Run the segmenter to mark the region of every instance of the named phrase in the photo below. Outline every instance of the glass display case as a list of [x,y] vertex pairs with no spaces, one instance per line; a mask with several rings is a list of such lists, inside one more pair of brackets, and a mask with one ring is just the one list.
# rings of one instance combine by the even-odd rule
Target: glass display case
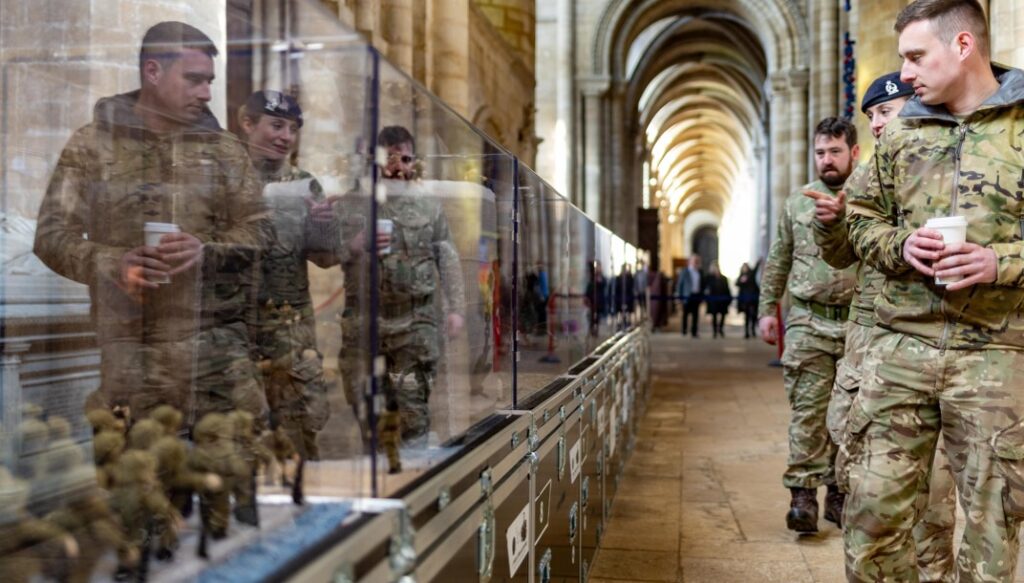
[[[556,381],[613,335],[642,321],[631,276],[642,255],[567,201],[528,167],[391,64],[314,0],[251,3],[259,9],[184,0],[150,18],[88,18],[69,26],[78,8],[37,23],[5,18],[0,43],[2,204],[0,208],[0,416],[0,571],[6,580],[213,579],[240,580],[242,572],[273,573],[367,511],[356,500],[396,495],[464,453],[466,435]],[[58,50],[33,41],[32,27],[65,26],[70,30]]]

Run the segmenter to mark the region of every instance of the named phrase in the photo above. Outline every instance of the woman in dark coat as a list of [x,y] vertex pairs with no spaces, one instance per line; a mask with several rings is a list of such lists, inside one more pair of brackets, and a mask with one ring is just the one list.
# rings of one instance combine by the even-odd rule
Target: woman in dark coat
[[730,304],[732,300],[731,292],[727,278],[720,273],[717,262],[712,262],[709,272],[706,277],[703,292],[707,307],[707,311],[712,317],[714,337],[724,336],[724,321]]
[[741,267],[741,271],[737,280],[738,296],[737,305],[738,311],[745,315],[744,338],[756,337],[757,321],[757,314],[759,298],[759,287],[757,282],[756,271],[745,262]]

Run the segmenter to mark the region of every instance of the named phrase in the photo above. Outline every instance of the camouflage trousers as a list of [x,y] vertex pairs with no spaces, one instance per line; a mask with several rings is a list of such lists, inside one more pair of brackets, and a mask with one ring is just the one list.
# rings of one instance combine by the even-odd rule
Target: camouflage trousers
[[[270,411],[282,424],[304,459],[319,460],[318,433],[326,424],[331,413],[328,400],[329,386],[324,374],[322,357],[317,347],[315,321],[311,306],[299,311],[303,317],[288,325],[276,325],[268,318],[261,319],[261,325],[256,328],[254,342],[260,357],[274,363],[263,374],[263,381]],[[311,350],[309,359],[304,356],[307,350]]]
[[795,305],[790,311],[785,330],[785,349],[782,359],[784,370],[784,384],[791,411],[789,430],[789,456],[782,483],[788,488],[814,488],[835,483],[835,466],[836,447],[827,430],[826,417],[830,394],[835,379],[836,363],[843,354],[843,323],[818,317]]
[[843,520],[847,575],[850,581],[918,581],[917,561],[912,533],[925,507],[920,493],[929,481],[938,438],[941,433],[966,519],[955,568],[959,581],[1012,581],[1015,572],[1019,543],[1018,532],[1024,513],[1024,390],[1024,352],[994,349],[969,351],[937,349],[907,335],[892,333],[876,339],[866,356],[861,390],[850,412],[844,435],[851,456],[850,487]]
[[206,329],[186,339],[172,342],[148,342],[124,340],[107,342],[101,346],[101,385],[98,396],[88,406],[130,405],[133,418],[140,419],[161,404],[169,404],[185,413],[185,424],[192,425],[209,412],[229,412],[238,408],[254,415],[259,428],[266,414],[267,408],[262,386],[251,358],[246,326],[240,322]]
[[[955,487],[943,441],[940,436],[931,468],[931,479],[923,484],[924,488],[919,492],[918,508],[923,509],[912,529],[920,581],[931,582],[949,581],[953,572],[953,538],[955,523]],[[838,446],[836,461],[836,477],[840,490],[849,492],[849,476],[851,468],[848,443],[844,440],[847,418],[857,399],[865,356],[872,341],[888,334],[880,328],[861,325],[851,320],[847,327],[845,354],[838,364],[836,379],[828,409],[828,431]]]
[[195,384],[194,422],[198,422],[206,415],[214,412],[226,414],[236,410],[244,411],[253,415],[257,433],[265,428],[268,408],[263,388],[256,366],[251,357],[248,330],[244,323],[237,322],[201,331],[198,336]]
[[[429,432],[430,422],[429,400],[437,374],[441,340],[439,328],[431,305],[406,316],[379,320],[380,342],[379,355],[384,357],[386,367],[381,389],[385,400],[393,399],[397,401],[401,422],[401,436],[404,442],[425,438]],[[364,438],[368,436],[362,409],[362,398],[369,358],[365,344],[367,336],[357,334],[362,330],[361,317],[343,318],[343,344],[339,360],[346,397],[363,425]]]

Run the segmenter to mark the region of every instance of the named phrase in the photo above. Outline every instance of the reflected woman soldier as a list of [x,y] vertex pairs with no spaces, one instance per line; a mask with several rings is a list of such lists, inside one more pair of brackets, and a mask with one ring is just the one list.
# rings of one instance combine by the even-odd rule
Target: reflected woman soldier
[[307,260],[325,268],[339,263],[337,250],[340,240],[337,218],[332,209],[332,201],[325,198],[321,186],[311,174],[292,165],[289,160],[295,148],[303,122],[302,110],[294,98],[277,91],[253,92],[240,112],[240,125],[245,135],[248,152],[263,184],[263,197],[269,210],[275,233],[262,258],[258,305],[252,330],[255,349],[259,357],[273,423],[283,425],[304,459],[319,459],[317,436],[328,420],[327,385],[323,372],[322,357],[317,348],[314,313],[309,287]]

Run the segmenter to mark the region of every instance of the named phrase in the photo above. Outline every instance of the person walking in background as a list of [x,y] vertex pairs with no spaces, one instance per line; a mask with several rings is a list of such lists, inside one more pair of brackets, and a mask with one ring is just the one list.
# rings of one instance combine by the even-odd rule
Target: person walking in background
[[724,337],[724,320],[732,300],[730,286],[727,278],[720,273],[717,261],[712,262],[704,284],[703,293],[707,306],[707,313],[712,316],[713,337]]
[[677,279],[676,294],[683,306],[683,310],[681,331],[684,337],[687,333],[687,324],[690,323],[690,333],[693,338],[698,338],[699,308],[703,300],[702,295],[704,275],[701,271],[701,259],[699,255],[693,255],[689,259],[687,268],[679,270]]
[[744,338],[756,337],[757,319],[757,309],[760,293],[760,289],[757,282],[756,269],[752,269],[747,262],[742,264],[740,274],[736,282],[738,290],[737,305],[738,311],[744,315]]

